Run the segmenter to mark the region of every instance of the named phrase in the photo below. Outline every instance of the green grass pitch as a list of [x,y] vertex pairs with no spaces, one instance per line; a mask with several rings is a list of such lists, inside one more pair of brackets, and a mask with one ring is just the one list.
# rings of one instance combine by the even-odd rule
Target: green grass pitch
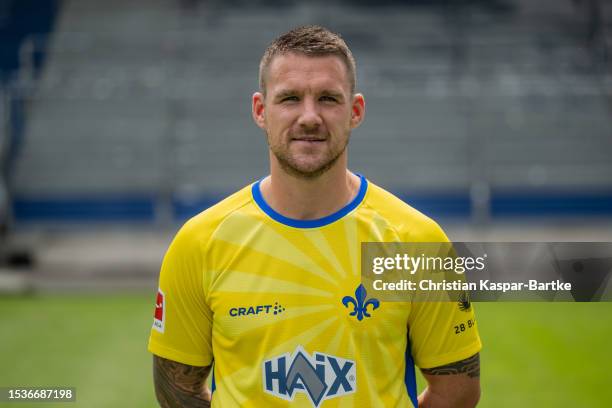
[[[75,295],[5,296],[0,298],[0,386],[41,386],[60,385],[77,387],[77,403],[0,403],[0,407],[66,407],[70,408],[127,407],[156,407],[151,380],[151,357],[145,348],[152,319],[154,297],[152,293],[127,295]],[[609,366],[612,361],[612,303],[478,303],[476,307],[477,318],[484,346],[481,356],[482,398],[479,407],[612,407],[612,377]],[[424,384],[419,377],[420,389]]]

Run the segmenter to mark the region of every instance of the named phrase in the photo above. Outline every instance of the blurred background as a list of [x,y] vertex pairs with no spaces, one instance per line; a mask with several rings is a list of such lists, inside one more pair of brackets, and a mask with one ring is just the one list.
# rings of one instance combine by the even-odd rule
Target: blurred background
[[[258,62],[266,46],[278,35],[300,24],[320,24],[342,34],[357,59],[358,90],[366,96],[366,122],[352,134],[349,166],[439,221],[454,241],[612,241],[612,2],[605,0],[386,0],[379,1],[185,0],[0,0],[0,362],[0,386],[77,386],[77,402],[65,406],[101,407],[154,405],[146,343],[153,310],[157,274],[165,249],[182,222],[230,193],[267,174],[267,145],[250,117],[250,97],[257,88]],[[611,406],[610,375],[602,361],[612,361],[607,341],[612,332],[611,304],[482,304],[477,308],[483,341],[483,407]]]

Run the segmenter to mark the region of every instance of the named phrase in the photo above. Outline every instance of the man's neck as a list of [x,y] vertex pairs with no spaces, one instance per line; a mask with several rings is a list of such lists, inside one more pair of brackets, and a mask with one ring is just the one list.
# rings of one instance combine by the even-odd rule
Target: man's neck
[[322,218],[338,211],[348,204],[357,195],[361,183],[360,178],[347,170],[345,163],[335,163],[339,166],[334,166],[325,173],[314,179],[299,178],[289,174],[279,168],[272,167],[270,176],[263,180],[260,186],[262,195],[269,206],[282,215],[289,218],[301,220],[310,220]]

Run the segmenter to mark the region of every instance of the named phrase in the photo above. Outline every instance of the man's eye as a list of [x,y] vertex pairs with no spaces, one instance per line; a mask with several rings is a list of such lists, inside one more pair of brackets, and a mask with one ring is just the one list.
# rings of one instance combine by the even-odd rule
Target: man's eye
[[335,97],[329,96],[323,96],[319,98],[321,101],[332,102],[337,102],[337,99]]
[[297,101],[299,100],[297,96],[286,96],[288,97],[283,97],[281,100],[281,102],[290,101]]

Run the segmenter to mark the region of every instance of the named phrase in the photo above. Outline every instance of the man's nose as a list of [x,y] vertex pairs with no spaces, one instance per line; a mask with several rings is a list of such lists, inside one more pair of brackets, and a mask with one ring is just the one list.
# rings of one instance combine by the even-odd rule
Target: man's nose
[[302,110],[298,119],[298,126],[308,129],[315,128],[319,127],[322,123],[322,119],[316,103],[314,100],[307,98],[303,100],[302,106]]

